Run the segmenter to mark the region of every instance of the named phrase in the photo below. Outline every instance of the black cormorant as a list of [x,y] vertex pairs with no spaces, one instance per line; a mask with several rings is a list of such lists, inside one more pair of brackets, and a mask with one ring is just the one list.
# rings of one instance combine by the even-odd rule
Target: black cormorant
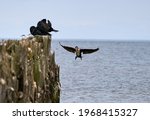
[[53,29],[52,26],[51,22],[49,20],[44,19],[40,21],[39,21],[37,25],[37,28],[44,33],[50,32],[55,31],[53,32],[58,32],[58,30]]
[[85,54],[89,54],[95,52],[99,50],[99,48],[93,49],[80,49],[77,45],[75,48],[67,46],[61,45],[60,41],[59,43],[64,49],[68,51],[76,54],[75,59],[75,61],[78,57],[79,58],[82,60],[82,53]]
[[30,33],[33,35],[50,35],[49,31],[50,32],[55,31],[53,32],[58,32],[58,30],[53,29],[52,26],[51,22],[49,20],[43,19],[37,23],[37,27],[33,26],[30,27]]

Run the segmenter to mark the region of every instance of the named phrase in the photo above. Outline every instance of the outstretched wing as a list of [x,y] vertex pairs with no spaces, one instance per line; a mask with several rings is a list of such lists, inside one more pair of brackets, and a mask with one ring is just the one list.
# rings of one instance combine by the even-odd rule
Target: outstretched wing
[[48,23],[49,27],[52,27],[52,25],[50,21],[48,19]]
[[95,52],[99,50],[99,48],[95,48],[97,49],[81,49],[81,52],[84,54],[89,54]]
[[65,46],[61,45],[60,41],[59,44],[66,50],[70,52],[75,53],[75,48],[67,46]]

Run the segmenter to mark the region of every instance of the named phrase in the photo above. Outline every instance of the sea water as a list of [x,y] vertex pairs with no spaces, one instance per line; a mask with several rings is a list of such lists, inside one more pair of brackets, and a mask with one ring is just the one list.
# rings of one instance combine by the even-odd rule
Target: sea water
[[[112,103],[121,103],[126,102],[124,103],[145,102],[150,102],[150,42],[134,41],[94,41],[90,41],[53,41],[52,48],[55,52],[56,56],[56,62],[60,67],[61,96],[60,102],[65,103],[105,103],[103,102]],[[91,54],[83,54],[83,59],[77,58],[79,59],[75,60],[75,55],[67,51],[60,46],[59,42],[63,45],[71,46],[73,47],[78,46],[81,48],[99,48],[99,51]]]

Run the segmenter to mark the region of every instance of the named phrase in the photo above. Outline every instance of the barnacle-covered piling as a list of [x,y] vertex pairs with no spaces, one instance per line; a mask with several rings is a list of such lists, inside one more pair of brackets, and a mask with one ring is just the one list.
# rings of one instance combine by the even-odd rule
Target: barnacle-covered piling
[[36,37],[31,37],[25,38],[21,40],[11,40],[1,41],[0,44],[0,102],[53,102],[59,102],[60,98],[60,90],[59,71],[59,67],[55,62],[55,58],[54,53],[51,53],[51,36],[34,36]]

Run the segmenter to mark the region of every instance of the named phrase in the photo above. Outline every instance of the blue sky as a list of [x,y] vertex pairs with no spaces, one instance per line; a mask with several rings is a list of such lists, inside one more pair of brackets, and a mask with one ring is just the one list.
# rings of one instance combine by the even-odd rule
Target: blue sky
[[52,23],[54,28],[60,31],[57,33],[52,33],[53,39],[93,39],[108,40],[106,39],[115,40],[150,40],[150,0],[0,0],[0,13],[1,17],[0,22],[0,38],[19,38],[23,34],[29,34],[29,29],[31,25],[36,25],[38,21],[44,18],[49,19]]

